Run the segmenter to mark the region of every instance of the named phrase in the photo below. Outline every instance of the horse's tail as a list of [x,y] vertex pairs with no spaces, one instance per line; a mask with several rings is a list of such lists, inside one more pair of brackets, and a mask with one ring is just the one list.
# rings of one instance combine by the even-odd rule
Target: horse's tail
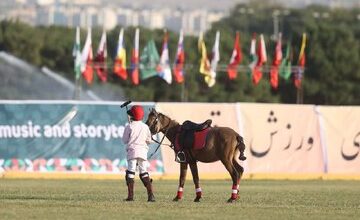
[[240,153],[239,160],[243,160],[242,161],[246,160],[246,158],[244,154],[245,149],[245,145],[244,142],[243,137],[242,137],[238,134],[237,133],[236,140],[237,138],[237,143],[236,147],[239,149]]

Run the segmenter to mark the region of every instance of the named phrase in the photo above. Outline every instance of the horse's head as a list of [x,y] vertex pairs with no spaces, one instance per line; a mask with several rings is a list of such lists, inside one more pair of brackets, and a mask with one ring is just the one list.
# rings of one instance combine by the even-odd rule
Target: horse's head
[[160,119],[162,115],[162,114],[157,112],[153,107],[148,115],[148,119],[147,117],[146,124],[148,125],[152,135],[153,135],[160,132],[160,131],[163,127],[162,123],[161,123]]

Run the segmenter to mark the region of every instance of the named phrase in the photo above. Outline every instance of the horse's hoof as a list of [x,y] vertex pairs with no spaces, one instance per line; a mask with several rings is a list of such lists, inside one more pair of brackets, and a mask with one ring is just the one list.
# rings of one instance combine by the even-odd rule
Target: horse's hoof
[[194,200],[194,202],[200,202],[201,197],[196,197]]
[[182,199],[176,196],[176,197],[172,200],[176,202],[181,200]]
[[230,198],[226,201],[229,203],[232,203],[236,201],[238,199]]
[[151,202],[155,202],[155,198],[154,195],[150,195],[149,197],[148,195],[148,200],[146,201]]

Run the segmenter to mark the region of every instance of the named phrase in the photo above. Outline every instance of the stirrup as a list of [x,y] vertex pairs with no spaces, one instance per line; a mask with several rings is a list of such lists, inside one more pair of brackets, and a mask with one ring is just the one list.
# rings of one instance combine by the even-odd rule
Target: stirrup
[[181,163],[187,162],[186,161],[186,157],[184,151],[179,151],[176,156],[176,157],[175,161]]

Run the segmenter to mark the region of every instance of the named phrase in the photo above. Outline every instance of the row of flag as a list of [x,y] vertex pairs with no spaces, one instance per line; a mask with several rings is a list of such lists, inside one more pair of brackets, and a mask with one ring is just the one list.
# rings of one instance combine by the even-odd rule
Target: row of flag
[[[168,34],[165,30],[162,47],[161,54],[159,55],[153,40],[148,41],[141,54],[139,52],[139,29],[135,29],[135,34],[134,45],[131,52],[130,68],[127,68],[126,61],[126,52],[124,44],[124,31],[122,28],[119,33],[116,54],[111,72],[126,81],[129,77],[134,85],[138,85],[141,81],[157,75],[171,85],[173,80],[178,83],[183,83],[185,74],[184,70],[185,64],[184,40],[183,31],[180,32],[175,59],[174,63],[171,68],[169,56],[168,41]],[[76,37],[73,52],[75,58],[74,67],[77,81],[82,75],[87,83],[91,84],[94,79],[94,69],[96,74],[101,81],[106,82],[108,74],[107,61],[107,56],[106,31],[103,32],[101,38],[96,55],[93,57],[91,33],[91,29],[89,28],[83,49],[80,48],[80,30],[78,26],[76,30]],[[297,64],[299,67],[292,71],[292,61],[290,53],[291,44],[288,41],[285,54],[284,56],[282,52],[282,36],[280,32],[276,42],[274,54],[269,74],[271,87],[277,90],[279,82],[279,75],[287,80],[292,76],[294,84],[297,88],[300,88],[305,64],[305,56],[306,34],[303,34],[299,56]],[[218,67],[218,63],[220,59],[219,45],[220,39],[220,31],[216,32],[215,40],[210,57],[208,56],[203,34],[200,34],[198,43],[199,51],[201,55],[199,72],[204,75],[204,80],[209,87],[215,86]],[[264,37],[261,33],[257,39],[256,34],[253,34],[250,47],[250,63],[248,64],[249,74],[255,86],[259,83],[263,75],[264,65],[267,61],[267,55]],[[240,35],[237,31],[235,38],[233,51],[227,69],[228,79],[233,80],[237,78],[238,68],[242,61],[242,53],[240,43]]]
[[[158,76],[165,80],[168,84],[172,84],[172,71],[174,74],[174,78],[176,82],[181,83],[184,81],[184,67],[185,57],[183,45],[183,33],[180,34],[175,64],[173,66],[173,70],[171,70],[169,59],[168,40],[168,34],[165,32],[161,55],[158,54],[154,40],[149,41],[140,55],[139,54],[139,29],[136,29],[133,49],[131,55],[131,64],[128,70],[126,66],[126,53],[124,45],[124,30],[121,28],[119,35],[116,54],[112,71],[115,74],[122,79],[126,81],[129,75],[134,85],[138,85],[141,81],[154,76]],[[101,81],[106,82],[108,73],[106,61],[107,57],[106,34],[105,30],[102,34],[98,49],[94,59],[93,55],[91,37],[91,30],[89,27],[85,44],[82,50],[80,48],[80,29],[76,28],[76,38],[73,51],[73,55],[75,58],[74,70],[75,70],[77,81],[82,76],[89,85],[94,81],[94,70]]]
[[[292,70],[292,60],[290,52],[291,44],[288,42],[285,56],[283,56],[282,49],[282,34],[279,33],[276,43],[273,59],[269,73],[270,77],[270,84],[272,88],[277,89],[279,84],[279,75],[288,80],[293,72],[293,77],[294,85],[298,88],[302,87],[301,86],[302,79],[305,66],[305,56],[306,34],[302,34],[302,42],[298,61],[296,69]],[[202,33],[199,38],[199,50],[201,54],[200,68],[199,72],[205,76],[204,80],[210,88],[216,83],[216,73],[218,61],[220,60],[219,47],[220,33],[217,31],[213,48],[212,47],[211,59],[208,58],[205,44]],[[250,53],[249,74],[252,78],[252,81],[254,85],[258,84],[262,78],[263,74],[263,67],[267,60],[267,53],[263,34],[260,34],[257,44],[256,39],[256,34],[253,34],[250,47]],[[238,67],[242,61],[242,53],[240,43],[240,35],[237,31],[235,38],[234,46],[230,60],[230,61],[227,67],[228,78],[231,80],[236,79]]]

